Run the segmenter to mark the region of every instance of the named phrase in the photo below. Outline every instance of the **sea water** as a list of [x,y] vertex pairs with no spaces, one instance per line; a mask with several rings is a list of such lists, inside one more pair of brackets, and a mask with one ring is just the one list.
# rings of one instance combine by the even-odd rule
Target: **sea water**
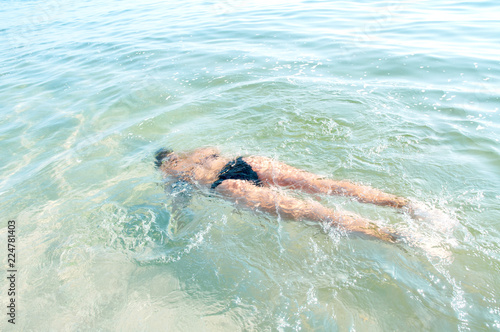
[[[2,153],[0,184],[1,330],[38,331],[446,331],[492,331],[500,329],[500,113],[500,29],[498,1],[402,1],[241,1],[162,1],[156,0],[2,1],[0,11],[0,145]],[[193,191],[181,205],[153,165],[154,151],[165,146],[180,151],[213,145],[229,156],[264,155],[332,179],[345,179],[408,198],[420,206],[424,216],[417,219],[389,208],[362,204],[340,197],[312,196],[282,191],[304,199],[315,199],[330,207],[352,211],[406,235],[406,239],[394,245],[305,222],[293,222],[258,212],[242,210],[208,192]],[[15,244],[15,295],[9,295],[9,269],[8,243]],[[15,301],[15,325],[8,321],[10,299]]]

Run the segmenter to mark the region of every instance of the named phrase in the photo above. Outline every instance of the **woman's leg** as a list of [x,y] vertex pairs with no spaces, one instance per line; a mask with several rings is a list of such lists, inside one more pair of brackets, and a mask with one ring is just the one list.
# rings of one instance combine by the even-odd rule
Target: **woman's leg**
[[345,181],[338,181],[319,177],[318,175],[301,170],[278,161],[263,157],[245,157],[244,159],[258,175],[261,181],[270,185],[282,186],[294,189],[298,189],[310,193],[334,194],[353,197],[362,202],[399,208],[405,207],[408,203],[407,199],[390,194],[385,193],[379,190],[366,186],[358,185]]
[[247,181],[241,180],[224,180],[216,189],[216,191],[233,200],[237,203],[250,208],[267,212],[276,215],[282,216],[288,219],[301,220],[308,220],[320,222],[329,222],[335,225],[343,227],[350,231],[359,232],[393,243],[396,239],[396,235],[385,229],[379,227],[373,222],[356,215],[340,211],[335,211],[325,207],[317,202],[308,202],[281,194],[267,187],[258,187]]

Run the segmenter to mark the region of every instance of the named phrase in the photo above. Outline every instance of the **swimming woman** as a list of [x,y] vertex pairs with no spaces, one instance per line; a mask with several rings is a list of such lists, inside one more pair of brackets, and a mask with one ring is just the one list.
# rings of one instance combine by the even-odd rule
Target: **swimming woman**
[[350,231],[363,233],[390,242],[395,242],[398,235],[387,229],[378,226],[372,221],[365,219],[360,216],[344,211],[328,208],[315,201],[306,201],[289,196],[277,191],[272,187],[284,187],[313,194],[339,195],[352,197],[360,202],[392,207],[401,209],[408,207],[408,200],[367,186],[357,185],[347,181],[340,181],[323,178],[315,174],[301,170],[269,158],[257,156],[240,157],[233,159],[222,156],[216,148],[202,148],[190,152],[178,153],[165,149],[158,151],[156,155],[156,164],[165,175],[193,185],[208,188],[235,202],[239,205],[295,220],[307,220],[330,223]]

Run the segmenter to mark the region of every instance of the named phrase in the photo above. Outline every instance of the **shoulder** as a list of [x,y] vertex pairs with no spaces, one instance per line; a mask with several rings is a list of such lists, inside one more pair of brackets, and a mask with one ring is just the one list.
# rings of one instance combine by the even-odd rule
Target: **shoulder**
[[217,148],[211,147],[207,147],[205,148],[201,148],[197,149],[192,152],[192,155],[195,156],[203,157],[213,155],[219,155],[220,153],[220,152]]

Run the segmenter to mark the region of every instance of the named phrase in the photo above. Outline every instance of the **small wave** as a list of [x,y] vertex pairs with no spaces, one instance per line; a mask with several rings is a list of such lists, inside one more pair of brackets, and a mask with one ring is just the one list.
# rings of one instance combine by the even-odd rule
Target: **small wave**
[[453,233],[459,222],[450,211],[446,211],[439,209],[418,201],[412,201],[409,208],[405,226],[397,230],[405,237],[405,242],[411,246],[423,249],[427,256],[432,259],[439,259],[451,263],[453,259],[451,248],[455,247],[458,243],[457,239],[454,237]]

